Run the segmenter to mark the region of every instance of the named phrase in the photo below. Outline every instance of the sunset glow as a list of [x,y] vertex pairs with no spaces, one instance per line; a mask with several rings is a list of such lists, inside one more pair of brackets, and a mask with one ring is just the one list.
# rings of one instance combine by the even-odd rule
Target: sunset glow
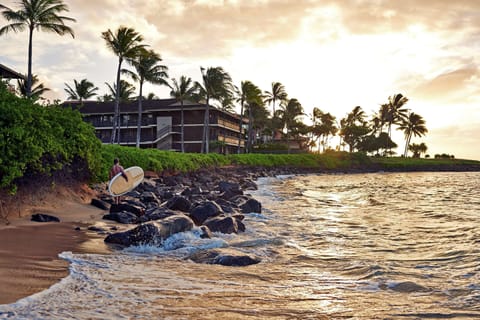
[[[34,33],[34,48],[33,71],[47,87],[51,88],[50,99],[65,99],[64,84],[86,78],[100,88],[101,93],[106,92],[105,82],[112,83],[115,78],[117,58],[109,52],[100,36],[101,32],[123,25],[132,27],[144,36],[145,42],[162,55],[171,79],[186,75],[196,80],[201,79],[199,67],[222,66],[232,77],[237,86],[244,80],[250,80],[264,90],[269,90],[271,82],[278,81],[284,85],[289,97],[298,99],[308,114],[315,107],[331,113],[339,120],[356,106],[361,106],[369,116],[393,94],[401,93],[410,99],[406,106],[425,118],[429,132],[425,138],[414,138],[413,143],[426,142],[429,154],[448,153],[458,158],[480,159],[480,149],[476,146],[480,135],[480,18],[480,1],[473,0],[371,1],[342,0],[334,1],[237,0],[233,1],[199,0],[195,1],[157,0],[112,1],[65,0],[71,11],[67,14],[78,21],[72,25],[76,35],[75,39],[39,32]],[[27,32],[0,36],[0,63],[26,74],[27,58]],[[167,88],[146,85],[144,92],[153,92],[161,98],[168,98]],[[397,131],[395,141],[400,145],[396,152],[401,153],[404,135]],[[17,6],[17,1],[8,0],[1,3],[11,8]],[[7,23],[0,18],[0,25]]]

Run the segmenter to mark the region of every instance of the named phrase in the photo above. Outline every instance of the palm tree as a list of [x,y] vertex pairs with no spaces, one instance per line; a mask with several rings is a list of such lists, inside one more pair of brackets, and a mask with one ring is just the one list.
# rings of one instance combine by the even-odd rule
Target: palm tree
[[[237,98],[237,102],[239,102],[241,108],[240,115],[239,130],[240,132],[238,140],[237,152],[239,155],[241,148],[242,133],[244,106],[245,108],[245,103],[251,103],[255,102],[260,103],[259,99],[261,99],[261,92],[259,88],[250,81],[242,81],[240,88],[236,88]],[[249,127],[250,129],[250,122]]]
[[277,82],[272,82],[272,87],[271,92],[265,91],[265,103],[269,104],[271,103],[273,108],[273,112],[272,115],[275,116],[275,102],[278,101],[283,101],[287,99],[287,94],[285,90],[285,88],[281,83]]
[[425,143],[421,142],[423,143],[417,144],[413,143],[408,146],[408,150],[413,152],[413,156],[414,158],[418,158],[420,157],[422,153],[426,153],[428,149]]
[[388,100],[387,107],[381,107],[386,109],[385,119],[388,126],[388,134],[391,139],[391,129],[393,124],[400,124],[405,117],[408,110],[403,106],[408,102],[408,98],[399,93],[392,96],[389,96]]
[[211,67],[206,70],[201,66],[202,79],[202,83],[195,82],[195,86],[197,90],[197,94],[205,99],[205,106],[204,129],[202,141],[202,152],[209,153],[209,141],[210,137],[209,130],[209,104],[211,99],[221,100],[232,95],[233,89],[232,80],[229,74],[220,67]]
[[363,137],[372,130],[367,126],[367,122],[365,120],[365,113],[360,106],[356,106],[346,117],[341,119],[340,124],[340,135],[343,141],[340,143],[346,143],[349,147],[349,152],[353,152],[358,145],[361,141]]
[[422,116],[415,113],[411,112],[402,122],[399,126],[398,129],[403,131],[405,136],[406,142],[403,156],[405,157],[407,156],[408,148],[412,135],[419,137],[425,135],[428,131],[425,125],[426,123]]
[[156,94],[152,92],[151,92],[145,97],[143,98],[146,100],[153,100],[158,99],[158,95],[157,97]]
[[283,125],[286,130],[286,136],[288,148],[288,152],[290,152],[290,146],[289,139],[291,131],[298,125],[297,117],[304,115],[303,107],[297,99],[293,98],[283,102],[280,106],[281,110],[277,110],[276,115],[278,115],[281,120]]
[[195,93],[196,87],[194,86],[191,78],[182,75],[178,82],[176,79],[172,79],[172,83],[170,86],[171,89],[170,96],[176,99],[181,105],[181,152],[183,153],[185,152],[184,143],[184,101],[192,98],[193,94]]
[[105,83],[110,91],[109,94],[105,95],[105,101],[115,101],[115,97],[119,97],[120,102],[127,102],[133,100],[133,97],[135,93],[136,88],[131,84],[128,82],[124,80],[120,80],[120,88],[118,92],[117,91],[117,86],[115,83],[112,85]]
[[[34,100],[43,99],[41,96],[47,91],[51,90],[43,85],[45,84],[39,82],[37,75],[33,75],[32,78],[30,93],[30,98]],[[21,95],[25,97],[28,97],[28,93],[27,95],[28,89],[27,83],[24,79],[21,79],[17,80],[17,85],[19,89]]]
[[[111,143],[114,143],[116,138],[116,133],[119,128],[120,123],[119,118],[120,111],[119,110],[119,105],[120,99],[119,95],[122,83],[120,80],[120,75],[124,59],[133,59],[138,55],[140,51],[145,49],[145,45],[141,44],[143,37],[132,28],[122,26],[117,29],[116,33],[114,33],[109,29],[105,32],[102,33],[102,37],[105,41],[107,46],[118,58],[118,65],[116,79],[115,83],[120,84],[120,90],[116,90],[114,112],[113,126],[111,139]],[[118,138],[118,144],[120,141]]]
[[146,81],[155,84],[159,84],[168,85],[168,82],[166,81],[168,68],[164,65],[160,65],[159,62],[162,61],[160,55],[152,50],[141,50],[138,55],[131,59],[129,61],[136,71],[136,73],[129,70],[121,70],[130,76],[134,81],[138,81],[140,86],[139,88],[138,103],[137,131],[136,138],[136,148],[140,147],[142,112],[143,86]]
[[69,84],[65,83],[66,88],[64,89],[69,95],[66,100],[79,100],[81,103],[84,99],[88,99],[96,95],[96,93],[95,93],[98,89],[98,87],[95,87],[94,84],[86,79],[82,79],[79,83],[75,78],[74,81],[74,88],[72,88]]
[[56,33],[60,35],[70,34],[74,38],[74,30],[64,24],[68,21],[75,22],[75,19],[59,15],[61,12],[68,11],[68,6],[61,0],[23,0],[19,2],[21,6],[20,10],[14,10],[9,8],[4,5],[0,4],[0,9],[3,9],[2,14],[7,21],[13,22],[0,28],[0,35],[6,34],[10,31],[17,32],[28,29],[29,33],[28,52],[28,68],[26,88],[26,96],[31,98],[32,94],[33,79],[32,68],[32,50],[33,30],[39,30]]

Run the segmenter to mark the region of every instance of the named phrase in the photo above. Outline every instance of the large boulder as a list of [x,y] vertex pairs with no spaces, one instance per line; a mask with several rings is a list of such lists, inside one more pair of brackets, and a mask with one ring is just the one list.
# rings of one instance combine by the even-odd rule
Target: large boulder
[[45,214],[33,214],[31,217],[31,221],[40,222],[60,222],[60,219],[57,217],[51,215]]
[[231,191],[235,191],[237,192],[241,191],[240,185],[237,183],[225,181],[221,181],[218,185],[218,190],[221,192]]
[[160,220],[177,214],[176,212],[167,208],[163,207],[155,207],[157,208],[147,209],[146,213],[141,218],[140,216],[140,221],[143,222],[158,220]]
[[257,213],[261,213],[262,207],[260,202],[253,198],[251,198],[246,201],[240,204],[239,206],[242,211],[242,213],[253,213],[251,212]]
[[139,222],[139,217],[133,213],[126,211],[122,211],[120,212],[112,212],[103,216],[103,219],[115,221],[124,224],[135,224]]
[[196,225],[202,225],[208,218],[217,216],[223,213],[222,208],[214,201],[204,201],[193,208],[190,213],[190,216]]
[[213,264],[217,264],[227,266],[246,266],[259,263],[262,260],[258,257],[254,256],[230,249],[222,249],[204,250],[198,251],[190,256],[189,259],[197,263]]
[[174,215],[158,221],[153,221],[142,224],[132,229],[122,232],[112,234],[106,237],[104,241],[107,243],[116,244],[124,246],[135,246],[148,244],[149,245],[159,245],[167,238],[176,233],[188,231],[193,228],[193,221],[185,215]]
[[204,222],[204,225],[208,227],[212,232],[220,232],[225,234],[238,233],[239,229],[238,228],[237,220],[235,218],[231,217],[226,217],[218,216],[216,217],[210,218]]
[[186,197],[182,196],[174,196],[174,197],[168,200],[165,206],[170,209],[172,210],[176,210],[184,212],[189,212],[191,207],[191,203]]
[[159,199],[158,198],[154,192],[149,191],[145,191],[140,195],[140,199],[143,203],[147,203],[151,202],[160,203]]
[[91,198],[91,205],[103,210],[109,210],[109,206],[110,207],[106,202],[99,199],[97,199],[93,198],[92,200]]
[[112,204],[110,208],[110,213],[122,212],[123,211],[129,212],[135,214],[136,216],[140,216],[144,214],[144,208],[138,205],[134,205],[125,203],[121,203],[119,204]]

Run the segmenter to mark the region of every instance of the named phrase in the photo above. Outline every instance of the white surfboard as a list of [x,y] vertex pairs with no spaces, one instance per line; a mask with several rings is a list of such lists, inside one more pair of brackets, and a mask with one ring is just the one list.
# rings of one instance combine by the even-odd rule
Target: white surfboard
[[133,166],[128,168],[124,170],[128,178],[128,182],[125,178],[121,173],[119,173],[113,177],[108,186],[109,193],[113,196],[120,196],[125,194],[129,192],[135,188],[143,181],[144,177],[144,172],[142,168],[137,166]]

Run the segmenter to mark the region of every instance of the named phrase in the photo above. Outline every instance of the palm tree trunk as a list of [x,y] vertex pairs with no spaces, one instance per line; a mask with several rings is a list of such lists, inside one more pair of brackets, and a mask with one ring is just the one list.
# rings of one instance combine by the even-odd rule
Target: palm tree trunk
[[252,140],[253,122],[253,116],[252,107],[250,104],[249,109],[249,117],[248,134],[248,138],[247,142],[248,148],[248,153],[251,153],[252,149]]
[[142,103],[143,95],[142,97],[143,91],[143,79],[140,79],[140,89],[139,93],[138,110],[137,125],[136,144],[136,148],[140,148],[141,129],[142,119]]
[[287,126],[286,136],[287,142],[287,153],[290,154],[290,150],[289,135],[289,131]]
[[118,69],[117,67],[116,88],[114,110],[113,127],[111,141],[112,145],[116,140],[117,129],[118,131],[118,142],[120,145],[120,122],[119,118],[120,114],[119,109],[119,103],[120,81],[120,75],[122,60],[122,58],[119,58]]
[[30,26],[29,33],[28,55],[28,66],[27,79],[26,92],[26,96],[29,97],[31,96],[32,80],[33,77],[32,72],[32,59],[33,55],[32,50],[33,34],[33,30],[34,30],[33,26]]
[[183,153],[185,152],[184,143],[184,106],[183,99],[181,99],[181,134],[181,152]]
[[204,122],[203,137],[202,142],[201,153],[209,153],[209,146],[208,142],[209,134],[209,97],[207,94],[205,109]]
[[411,135],[413,134],[409,133],[408,137],[407,135],[406,143],[404,151],[404,157],[407,157],[408,151],[408,147],[411,139]]
[[242,135],[243,116],[243,114],[244,103],[242,100],[241,102],[241,110],[240,114],[239,135],[238,141],[237,154],[240,154],[241,143]]

